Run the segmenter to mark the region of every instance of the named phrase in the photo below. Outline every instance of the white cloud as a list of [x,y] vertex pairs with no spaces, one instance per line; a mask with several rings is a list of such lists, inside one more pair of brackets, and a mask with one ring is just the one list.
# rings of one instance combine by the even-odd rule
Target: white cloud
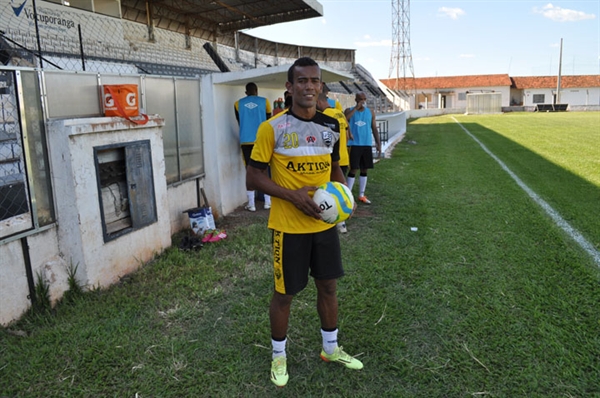
[[571,22],[584,20],[589,19],[594,19],[597,17],[593,14],[588,14],[584,12],[568,9],[564,9],[560,7],[554,5],[550,3],[541,8],[534,7],[533,11],[542,15],[545,17],[558,22]]
[[355,42],[354,44],[358,47],[380,47],[384,46],[391,47],[392,45],[392,40],[386,39],[385,40],[375,41],[369,41]]
[[452,19],[456,20],[460,16],[464,15],[465,11],[459,8],[453,8],[443,7],[438,9],[438,11],[441,15],[449,17]]
[[362,37],[367,40],[371,39],[371,36],[367,34]]
[[326,25],[327,23],[327,22],[326,18],[323,17],[321,22],[322,22],[323,25]]
[[459,57],[462,58],[475,58],[475,55],[473,54],[460,54]]

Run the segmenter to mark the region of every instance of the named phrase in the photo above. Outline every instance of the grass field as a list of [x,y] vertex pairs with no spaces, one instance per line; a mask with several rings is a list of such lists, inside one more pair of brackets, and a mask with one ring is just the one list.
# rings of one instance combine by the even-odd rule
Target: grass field
[[599,113],[513,114],[487,116],[448,116],[411,120],[405,138],[395,148],[392,158],[382,160],[369,174],[367,193],[374,204],[360,207],[348,224],[349,234],[341,236],[346,275],[339,283],[340,319],[340,343],[366,365],[359,373],[319,360],[321,340],[312,284],[294,299],[288,339],[288,367],[291,380],[284,389],[276,389],[269,380],[270,344],[267,311],[272,285],[267,214],[263,209],[254,214],[239,211],[219,221],[230,237],[191,253],[177,249],[178,235],[172,248],[109,290],[76,295],[49,314],[33,314],[0,333],[0,396],[14,397],[430,397],[600,397],[600,269],[592,257],[561,229],[461,127],[465,128],[600,251],[600,221]]

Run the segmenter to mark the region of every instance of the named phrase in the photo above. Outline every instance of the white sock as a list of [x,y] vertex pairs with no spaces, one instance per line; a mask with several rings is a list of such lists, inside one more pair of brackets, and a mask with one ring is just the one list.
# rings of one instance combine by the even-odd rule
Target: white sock
[[322,328],[321,331],[323,342],[323,350],[328,354],[333,354],[333,353],[335,349],[338,345],[337,342],[337,338],[338,330],[337,328],[333,331],[324,331]]
[[352,191],[355,180],[355,177],[347,177],[346,181],[348,186],[350,190],[351,191]]
[[270,196],[265,194],[264,197],[264,204],[267,205],[271,205],[271,198]]
[[255,192],[253,191],[247,191],[248,205],[249,206],[255,206]]
[[287,338],[286,338],[282,341],[277,341],[272,339],[272,348],[273,346],[272,353],[272,358],[274,359],[279,356],[287,357],[286,356],[286,346]]
[[359,179],[359,196],[361,196],[361,197],[365,196],[365,192],[367,183],[367,176],[360,176]]

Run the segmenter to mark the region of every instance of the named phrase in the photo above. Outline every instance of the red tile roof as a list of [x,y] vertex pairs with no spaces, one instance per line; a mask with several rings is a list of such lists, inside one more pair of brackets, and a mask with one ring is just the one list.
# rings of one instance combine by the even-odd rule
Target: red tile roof
[[[509,77],[509,74],[499,74],[495,75],[484,75],[456,76],[421,78],[414,78],[415,89],[447,89],[454,88],[510,86],[517,89],[536,88],[551,88],[557,86],[557,76]],[[561,76],[561,88],[569,88],[600,87],[600,75],[582,75],[578,76]],[[383,84],[392,89],[396,88],[396,79],[380,79]],[[404,85],[403,79],[399,79],[398,86],[402,89]],[[410,78],[407,78],[406,85],[407,89],[411,89],[410,84]]]
[[[512,82],[508,74],[500,74],[496,75],[483,75],[461,76],[436,77],[422,78],[415,78],[415,84],[417,89],[447,89],[451,88],[484,87],[511,86]],[[396,79],[382,79],[381,82],[389,88],[395,89]],[[399,78],[398,86],[402,88],[404,82]],[[410,88],[411,82],[407,78],[407,87]]]
[[[558,76],[531,76],[529,77],[512,77],[513,84],[513,88],[520,89],[543,88],[556,88],[558,83]],[[581,75],[577,76],[561,76],[561,88],[579,88],[600,87],[600,75]]]

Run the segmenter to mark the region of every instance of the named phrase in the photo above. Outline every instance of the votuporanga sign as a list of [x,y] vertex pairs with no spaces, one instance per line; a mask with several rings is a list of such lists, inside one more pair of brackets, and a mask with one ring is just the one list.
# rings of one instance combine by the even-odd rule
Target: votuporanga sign
[[101,33],[101,41],[118,43],[123,41],[122,23],[116,23],[114,18],[43,1],[36,1],[36,13],[34,13],[33,0],[0,0],[0,30],[6,31],[10,29],[22,34],[26,33],[35,36],[35,14],[37,13],[38,28],[41,36],[64,36],[74,39],[78,39],[78,25],[80,25],[84,39],[98,39]]

